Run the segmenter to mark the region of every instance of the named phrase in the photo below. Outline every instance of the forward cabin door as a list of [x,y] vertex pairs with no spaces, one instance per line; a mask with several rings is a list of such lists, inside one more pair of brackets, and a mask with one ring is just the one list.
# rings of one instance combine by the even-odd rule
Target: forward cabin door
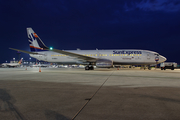
[[149,53],[147,53],[147,60],[151,60],[149,59],[151,58]]

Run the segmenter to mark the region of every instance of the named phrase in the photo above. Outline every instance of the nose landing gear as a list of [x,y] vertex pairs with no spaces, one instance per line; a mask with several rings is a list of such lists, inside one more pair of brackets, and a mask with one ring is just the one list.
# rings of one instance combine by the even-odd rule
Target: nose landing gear
[[142,69],[146,70],[144,69],[148,68],[148,70],[151,70],[151,66],[150,65],[146,66],[147,65],[142,65],[141,68]]
[[148,69],[151,70],[151,66],[149,64]]

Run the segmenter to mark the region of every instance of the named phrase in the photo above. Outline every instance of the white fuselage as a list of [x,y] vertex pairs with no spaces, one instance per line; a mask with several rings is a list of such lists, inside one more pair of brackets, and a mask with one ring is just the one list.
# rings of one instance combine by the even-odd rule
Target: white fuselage
[[5,67],[17,67],[21,65],[18,63],[3,63],[2,66]]
[[[101,59],[105,59],[112,60],[114,65],[147,65],[160,63],[166,61],[166,58],[160,55],[156,52],[145,50],[127,49],[116,49],[112,50],[66,50],[69,52],[91,57]],[[87,61],[82,60],[77,58],[65,55],[50,51],[46,51],[42,52],[38,52],[42,55],[38,55],[30,54],[30,56],[35,58],[39,60],[50,62],[65,64],[88,64]]]

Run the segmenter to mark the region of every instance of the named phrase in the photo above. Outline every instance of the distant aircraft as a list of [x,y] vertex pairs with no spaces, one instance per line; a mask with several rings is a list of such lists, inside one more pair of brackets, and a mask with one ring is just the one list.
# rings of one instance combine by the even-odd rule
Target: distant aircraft
[[11,48],[10,49],[26,53],[35,58],[39,60],[45,61],[53,63],[64,64],[82,64],[87,65],[84,70],[93,70],[95,66],[101,68],[110,68],[114,66],[112,65],[145,65],[158,64],[162,62],[166,61],[166,58],[160,55],[156,52],[146,50],[132,49],[122,49],[102,50],[97,50],[99,49],[93,50],[61,50],[50,48],[52,47],[49,48],[45,45],[39,37],[32,29],[33,28],[27,28],[27,34],[31,52],[17,49]]
[[36,64],[38,65],[34,64],[36,65],[31,65],[31,67],[49,67],[51,65],[49,64]]
[[22,59],[17,63],[2,63],[1,66],[4,67],[19,67],[21,65]]

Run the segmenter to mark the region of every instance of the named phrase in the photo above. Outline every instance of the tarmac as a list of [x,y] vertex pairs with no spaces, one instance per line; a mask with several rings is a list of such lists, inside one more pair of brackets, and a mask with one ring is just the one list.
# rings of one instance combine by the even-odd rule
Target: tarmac
[[170,70],[165,70],[161,71],[160,69],[152,70],[128,69],[102,69],[98,68],[94,70],[85,71],[83,68],[41,68],[41,72],[39,72],[39,68],[22,68],[0,68],[0,119],[5,120],[82,120],[146,120],[180,120],[180,113],[180,69]]

